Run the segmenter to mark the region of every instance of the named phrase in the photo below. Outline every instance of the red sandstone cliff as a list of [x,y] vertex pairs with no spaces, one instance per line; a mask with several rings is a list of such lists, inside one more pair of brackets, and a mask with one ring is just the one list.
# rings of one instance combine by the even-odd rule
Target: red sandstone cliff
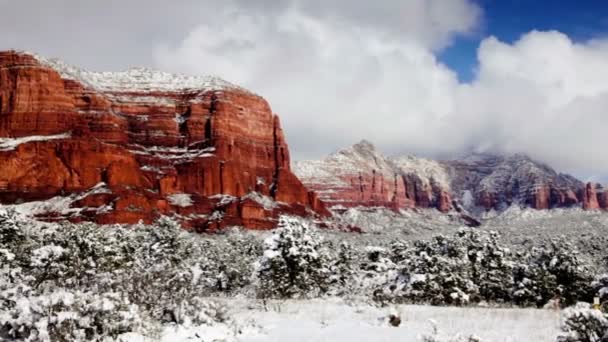
[[46,218],[55,216],[75,220],[91,220],[102,223],[132,223],[142,220],[148,222],[162,214],[179,216],[189,227],[202,230],[237,224],[253,228],[270,228],[279,213],[328,215],[327,211],[314,193],[308,191],[291,171],[289,152],[279,121],[264,99],[232,84],[213,78],[178,76],[140,68],[118,73],[93,73],[70,67],[62,63],[27,54],[10,51],[0,53],[0,203],[43,200],[58,196],[71,199],[71,207],[45,213]]

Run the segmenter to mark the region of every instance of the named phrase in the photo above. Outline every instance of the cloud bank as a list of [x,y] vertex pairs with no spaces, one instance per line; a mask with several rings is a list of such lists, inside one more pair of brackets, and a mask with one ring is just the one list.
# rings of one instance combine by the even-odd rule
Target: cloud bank
[[479,35],[482,11],[472,0],[387,0],[380,3],[357,0],[274,0],[178,1],[170,7],[158,0],[117,2],[113,5],[64,0],[49,4],[40,1],[31,14],[31,1],[0,3],[0,41],[12,47],[31,49],[89,67],[108,69],[123,68],[135,64],[147,64],[171,71],[200,74],[214,74],[247,87],[267,98],[281,118],[294,158],[317,158],[364,138],[374,141],[385,152],[447,157],[470,152],[527,153],[560,169],[583,177],[608,175],[608,156],[603,147],[605,131],[608,126],[608,41],[575,42],[560,32],[527,32],[515,43],[505,43],[494,37],[483,38],[478,49],[478,66],[473,81],[461,84],[455,72],[438,61],[437,54],[460,35]]

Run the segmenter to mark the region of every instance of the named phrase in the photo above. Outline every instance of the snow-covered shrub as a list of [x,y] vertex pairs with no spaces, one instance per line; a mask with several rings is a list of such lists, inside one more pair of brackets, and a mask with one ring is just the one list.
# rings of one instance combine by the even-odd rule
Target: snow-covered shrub
[[0,246],[11,246],[20,245],[24,243],[26,239],[25,228],[27,222],[22,218],[19,215],[16,211],[12,209],[6,210],[0,210]]
[[56,289],[49,292],[42,292],[28,291],[21,293],[3,294],[4,299],[2,309],[0,313],[0,338],[33,341],[100,341],[107,337],[114,338],[123,333],[135,331],[141,326],[142,322],[137,306],[129,304],[119,293],[102,293],[68,292],[62,289]]
[[130,301],[138,305],[155,319],[162,321],[169,320],[182,320],[183,307],[187,305],[187,301],[199,294],[194,281],[195,275],[191,266],[191,261],[196,251],[194,240],[184,231],[180,227],[178,223],[168,217],[163,217],[152,226],[137,227],[132,238],[134,260],[125,273],[120,274],[120,289],[128,295]]
[[479,288],[479,294],[481,299],[489,302],[510,302],[512,298],[512,287],[514,283],[513,274],[513,269],[514,263],[510,249],[503,246],[499,243],[499,235],[495,232],[490,232],[489,234],[480,236],[481,244],[481,248],[477,249],[469,250],[469,258],[473,271],[474,282],[476,282]]
[[199,297],[195,297],[183,303],[179,317],[165,317],[164,321],[168,322],[172,322],[180,324],[208,325],[212,325],[216,323],[226,323],[229,319],[228,309],[225,305],[218,302]]
[[437,236],[429,241],[416,241],[410,246],[403,242],[397,241],[391,244],[389,255],[397,270],[396,275],[386,278],[388,282],[384,284],[384,294],[391,300],[401,302],[420,302],[438,305],[461,305],[480,301],[505,302],[510,301],[513,282],[513,264],[511,251],[499,244],[499,235],[494,232],[482,232],[472,229],[461,229],[452,237]]
[[294,217],[282,216],[279,221],[278,227],[269,238],[264,241],[264,252],[258,263],[255,274],[258,282],[258,295],[263,298],[273,297],[278,298],[291,298],[317,296],[327,292],[329,284],[330,272],[328,267],[330,263],[329,253],[323,245],[321,237],[307,221]]
[[90,289],[96,289],[103,292],[114,291],[121,274],[126,273],[133,263],[135,256],[132,241],[133,232],[121,227],[102,229],[98,226],[90,223],[80,224],[62,223],[55,227],[43,229],[37,239],[37,245],[31,252],[28,272],[36,278],[36,286],[51,284],[67,288]]
[[514,291],[514,299],[516,303],[523,305],[535,304],[541,306],[553,298],[559,298],[562,305],[571,305],[580,300],[589,302],[593,296],[593,290],[590,285],[593,279],[593,272],[590,264],[571,243],[562,239],[551,240],[550,245],[532,248],[528,253],[519,255],[517,264],[514,271],[515,286]]
[[478,296],[478,288],[472,280],[473,273],[468,264],[468,251],[465,245],[460,242],[460,235],[455,239],[439,236],[435,237],[431,242],[415,242],[412,258],[406,268],[402,269],[402,279],[407,280],[408,284],[404,287],[403,297],[417,301],[428,302],[435,305],[445,304],[460,305],[469,303],[471,296]]
[[246,288],[251,284],[251,276],[254,271],[253,267],[255,263],[263,254],[263,247],[261,241],[249,233],[236,230],[233,230],[224,236],[221,242],[217,244],[213,254],[208,256],[207,260],[214,260],[211,263],[214,267],[212,279],[215,279],[214,289],[221,292],[230,293]]
[[577,305],[565,309],[563,313],[562,324],[562,333],[558,338],[558,342],[601,342],[608,341],[608,317],[600,311],[592,308],[586,303],[578,303]]

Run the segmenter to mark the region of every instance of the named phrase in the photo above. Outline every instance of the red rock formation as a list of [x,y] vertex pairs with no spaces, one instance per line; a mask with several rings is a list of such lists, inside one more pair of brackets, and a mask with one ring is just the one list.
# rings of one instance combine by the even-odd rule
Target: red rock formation
[[376,151],[373,145],[365,140],[349,148],[342,150],[321,161],[308,161],[296,163],[295,172],[310,189],[314,190],[325,203],[338,211],[342,208],[361,207],[382,207],[394,210],[417,208],[436,208],[444,212],[450,211],[452,207],[451,196],[442,185],[416,174],[402,169]]
[[[0,53],[0,140],[0,187],[0,202],[5,203],[26,200],[42,200],[57,196],[72,196],[75,200],[64,215],[73,220],[92,220],[103,223],[132,223],[141,220],[148,222],[163,214],[177,214],[192,228],[201,230],[221,227],[227,224],[242,224],[251,228],[270,228],[278,215],[283,212],[304,215],[314,212],[323,215],[328,214],[322,202],[306,189],[290,169],[289,151],[277,117],[273,115],[267,102],[259,96],[222,81],[212,80],[187,86],[198,79],[190,78],[156,84],[150,81],[168,76],[139,69],[113,75],[94,74],[72,69],[62,69],[62,65],[29,55],[10,51]],[[253,200],[240,198],[252,192],[282,203],[268,209]],[[188,197],[187,203],[177,203],[171,196]],[[104,182],[104,194],[90,190]]]
[[608,210],[608,190],[603,187],[599,184],[595,183],[587,183],[585,187],[581,192],[583,207],[585,209],[591,210],[598,209]]
[[600,208],[598,200],[598,196],[596,192],[596,185],[591,183],[587,183],[584,190],[583,191],[583,207],[585,210],[589,210],[598,209]]
[[606,190],[604,190],[598,194],[598,203],[600,208],[606,210],[608,210],[608,191]]

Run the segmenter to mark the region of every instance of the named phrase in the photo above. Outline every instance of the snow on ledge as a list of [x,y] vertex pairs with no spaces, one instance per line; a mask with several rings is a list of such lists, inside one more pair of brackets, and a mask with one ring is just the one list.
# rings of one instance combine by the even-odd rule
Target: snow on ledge
[[250,192],[241,199],[250,199],[261,205],[262,205],[265,210],[271,210],[277,207],[278,207],[278,203],[275,201],[270,197],[261,194],[257,192]]
[[21,144],[30,143],[28,142],[44,141],[64,139],[67,139],[71,137],[71,133],[63,133],[61,134],[52,135],[44,136],[30,136],[15,138],[0,138],[0,151],[8,151],[13,150]]
[[188,207],[193,205],[193,202],[190,194],[180,193],[178,194],[174,194],[167,197],[171,205],[182,207]]

